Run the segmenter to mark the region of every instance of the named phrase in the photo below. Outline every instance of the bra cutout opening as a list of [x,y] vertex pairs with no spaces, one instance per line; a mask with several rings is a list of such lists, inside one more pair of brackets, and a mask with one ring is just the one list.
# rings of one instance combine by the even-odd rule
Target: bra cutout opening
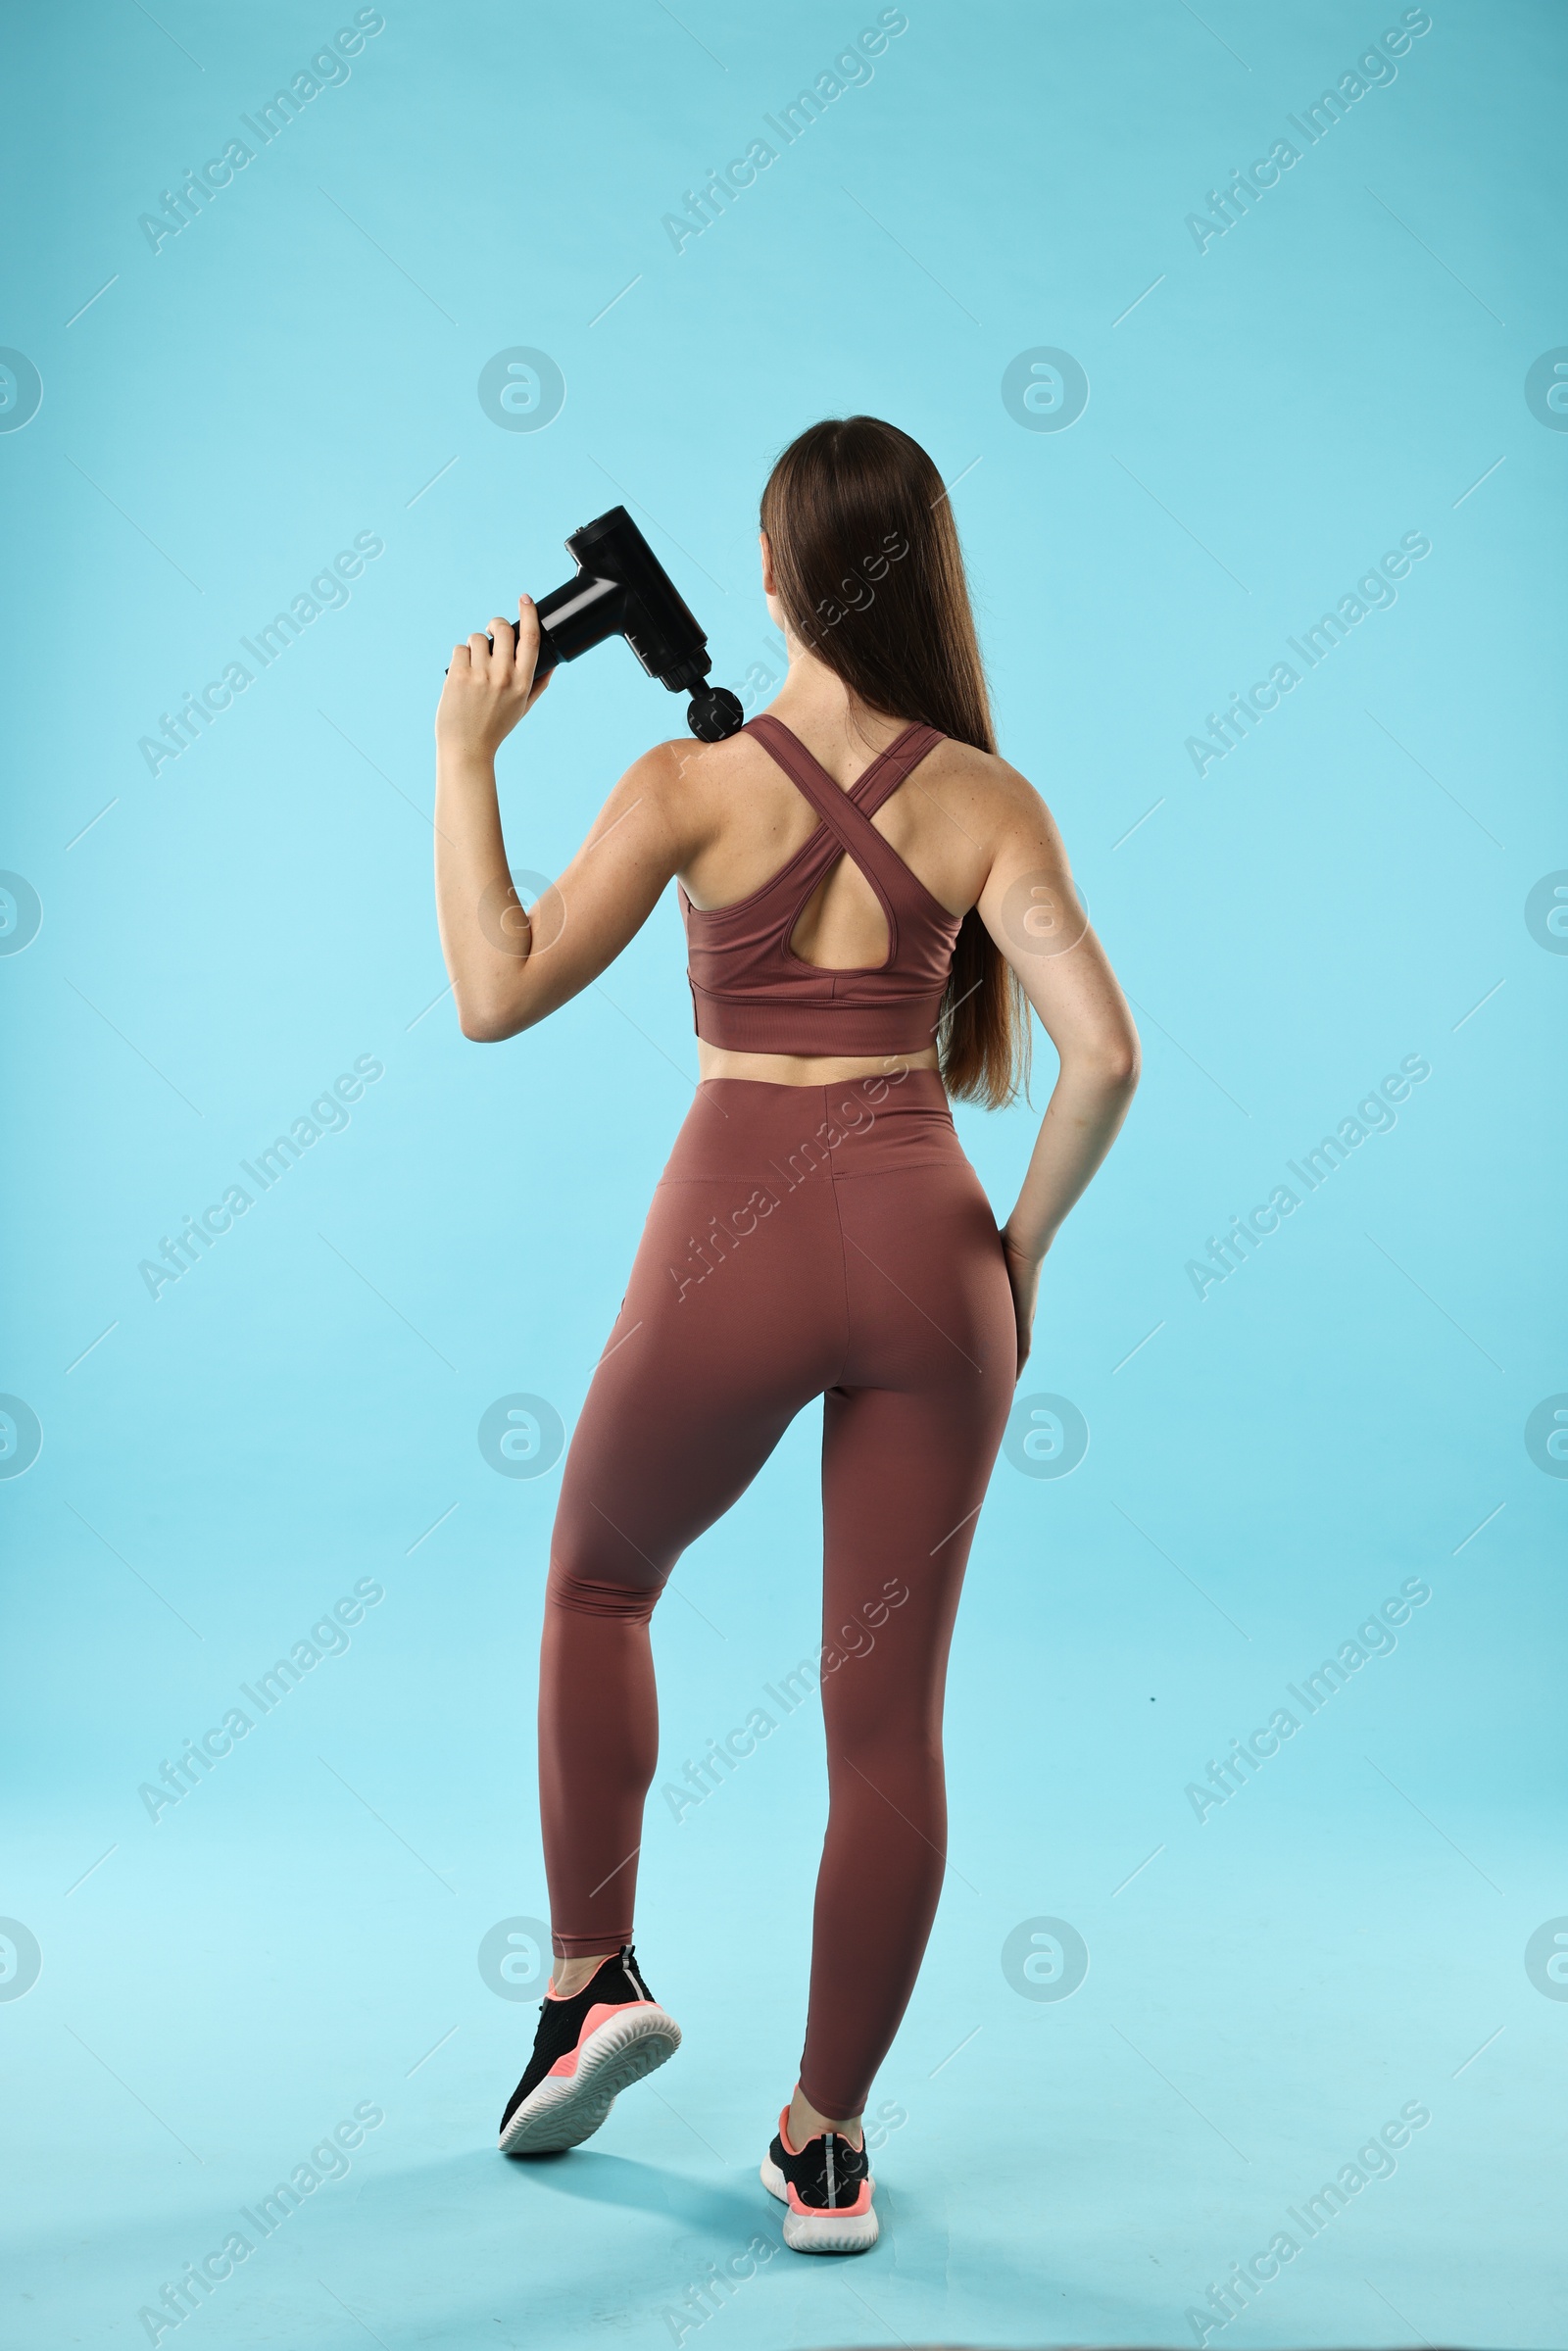
[[[893,955],[893,939],[887,911],[870,880],[847,851],[841,850],[803,905],[790,931],[785,949],[793,959],[814,969],[847,972],[878,971],[887,968]],[[836,929],[842,939],[846,931],[857,946],[862,943],[871,952],[851,961],[830,960],[820,953],[825,937]]]

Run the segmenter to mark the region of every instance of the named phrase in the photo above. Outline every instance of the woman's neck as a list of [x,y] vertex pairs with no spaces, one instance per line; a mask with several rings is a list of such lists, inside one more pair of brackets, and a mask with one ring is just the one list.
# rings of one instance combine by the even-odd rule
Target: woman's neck
[[786,639],[790,662],[785,681],[767,710],[800,737],[837,782],[845,780],[839,768],[852,775],[902,732],[906,720],[872,710],[826,662],[790,636]]

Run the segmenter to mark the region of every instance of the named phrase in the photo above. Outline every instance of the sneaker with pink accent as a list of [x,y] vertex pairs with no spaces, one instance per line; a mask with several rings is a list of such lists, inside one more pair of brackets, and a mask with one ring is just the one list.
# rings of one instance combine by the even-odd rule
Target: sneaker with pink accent
[[579,2145],[602,2127],[619,2091],[663,2064],[681,2044],[680,2029],[646,1989],[630,1943],[604,1961],[586,1986],[571,1998],[544,2000],[532,2058],[503,2115],[498,2148],[509,2156],[556,2153]]
[[760,2169],[761,2184],[788,2207],[782,2228],[785,2245],[802,2253],[843,2254],[866,2251],[878,2240],[879,2225],[872,2199],[875,2185],[864,2147],[855,2148],[841,2133],[830,2131],[811,2136],[798,2152],[790,2146],[787,2133],[789,2109],[781,2111],[778,2132]]

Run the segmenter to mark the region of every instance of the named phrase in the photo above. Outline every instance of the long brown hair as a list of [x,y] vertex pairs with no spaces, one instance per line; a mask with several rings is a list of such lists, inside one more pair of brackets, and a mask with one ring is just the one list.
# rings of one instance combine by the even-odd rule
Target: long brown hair
[[[909,435],[874,416],[821,420],[802,433],[778,458],[762,493],[760,521],[770,542],[776,590],[793,630],[865,706],[879,714],[923,723],[985,752],[996,751],[988,692],[951,502],[932,458]],[[938,1027],[939,1067],[948,1093],[994,1108],[1005,1106],[1028,1081],[1029,1008],[1015,975],[972,907],[961,923]]]

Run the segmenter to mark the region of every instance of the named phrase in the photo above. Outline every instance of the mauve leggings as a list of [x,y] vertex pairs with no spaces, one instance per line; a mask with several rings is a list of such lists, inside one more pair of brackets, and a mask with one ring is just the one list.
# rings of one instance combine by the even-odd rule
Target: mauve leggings
[[553,1540],[541,1661],[540,1789],[555,1947],[562,1956],[605,1951],[630,1939],[644,1798],[658,1763],[658,1716],[648,1619],[676,1559],[745,1491],[798,1411],[823,1395],[824,1613],[821,1692],[828,1752],[829,1813],[816,1891],[808,2023],[800,2082],[812,2105],[834,2119],[860,2113],[914,1984],[941,1888],[947,1836],[941,1726],[947,1656],[968,1550],[1016,1383],[1016,1330],[1000,1234],[987,1198],[958,1142],[938,1074],[918,1071],[817,1088],[724,1079],[702,1083],[657,1190],[621,1309],[597,1368],[568,1450]]

